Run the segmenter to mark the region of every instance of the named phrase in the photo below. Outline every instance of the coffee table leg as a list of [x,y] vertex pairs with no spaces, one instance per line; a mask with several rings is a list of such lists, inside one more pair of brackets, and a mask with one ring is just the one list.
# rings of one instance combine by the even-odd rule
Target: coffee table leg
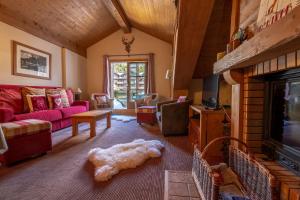
[[111,113],[107,113],[107,128],[110,128],[111,126]]
[[96,121],[95,120],[91,120],[90,123],[90,137],[95,137],[96,135]]
[[78,123],[76,119],[72,119],[72,136],[76,136],[78,133]]

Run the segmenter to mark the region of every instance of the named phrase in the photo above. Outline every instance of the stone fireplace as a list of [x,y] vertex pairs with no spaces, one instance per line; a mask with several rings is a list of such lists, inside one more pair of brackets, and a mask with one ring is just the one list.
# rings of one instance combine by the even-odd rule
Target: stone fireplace
[[[259,153],[263,153],[273,159],[278,160],[281,164],[300,175],[300,126],[298,127],[298,110],[297,103],[294,105],[289,105],[288,100],[289,96],[287,87],[293,86],[294,90],[289,91],[294,93],[293,100],[298,102],[297,90],[298,92],[297,84],[300,83],[300,68],[298,68],[300,64],[300,51],[295,51],[288,54],[257,64],[257,65],[245,68],[241,72],[242,76],[240,92],[240,116],[239,137],[248,144],[252,152]],[[299,93],[300,95],[300,86]]]

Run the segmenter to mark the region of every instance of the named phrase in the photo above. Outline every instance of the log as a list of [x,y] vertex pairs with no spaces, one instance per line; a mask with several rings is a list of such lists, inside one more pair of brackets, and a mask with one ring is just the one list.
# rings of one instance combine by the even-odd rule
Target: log
[[229,70],[233,69],[246,67],[263,62],[267,60],[299,49],[300,43],[300,6],[298,6],[280,21],[276,22],[255,35],[254,37],[247,41],[246,41],[236,49],[214,64],[214,73],[220,73]]

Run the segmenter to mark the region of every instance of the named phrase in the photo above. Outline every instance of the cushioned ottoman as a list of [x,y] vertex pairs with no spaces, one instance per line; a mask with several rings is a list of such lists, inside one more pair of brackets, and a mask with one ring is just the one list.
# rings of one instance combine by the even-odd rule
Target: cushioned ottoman
[[47,121],[38,120],[34,119],[30,119],[28,120],[24,120],[6,123],[2,123],[1,125],[8,147],[8,151],[1,155],[0,156],[0,162],[6,165],[9,165],[15,162],[34,156],[43,154],[48,151],[52,150],[51,129],[51,123]]
[[156,121],[156,106],[142,106],[138,108],[137,109],[137,121],[139,124],[144,123],[152,124],[153,125]]

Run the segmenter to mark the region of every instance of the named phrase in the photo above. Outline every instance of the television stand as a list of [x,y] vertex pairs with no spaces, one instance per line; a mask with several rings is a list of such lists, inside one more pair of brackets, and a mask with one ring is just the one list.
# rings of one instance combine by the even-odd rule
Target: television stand
[[[189,140],[192,145],[197,145],[200,151],[202,151],[207,144],[214,139],[218,137],[224,136],[224,132],[223,121],[225,116],[226,116],[223,110],[221,109],[215,110],[211,109],[207,109],[203,106],[195,105],[191,105],[189,109]],[[212,147],[212,152],[220,152],[218,148],[221,146],[216,145],[216,146]]]

